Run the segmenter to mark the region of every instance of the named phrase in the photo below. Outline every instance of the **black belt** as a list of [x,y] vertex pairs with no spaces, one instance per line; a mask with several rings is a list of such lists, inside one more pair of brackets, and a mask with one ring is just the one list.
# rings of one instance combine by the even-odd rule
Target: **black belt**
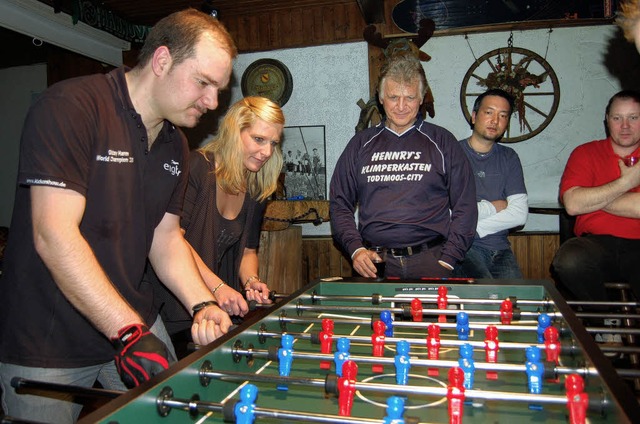
[[[405,247],[395,248],[388,248],[387,250],[389,254],[395,257],[407,256],[411,256],[419,253],[424,250],[438,246],[444,243],[445,239],[443,236],[439,236],[427,242],[418,245]],[[370,245],[369,243],[365,243],[365,245]]]

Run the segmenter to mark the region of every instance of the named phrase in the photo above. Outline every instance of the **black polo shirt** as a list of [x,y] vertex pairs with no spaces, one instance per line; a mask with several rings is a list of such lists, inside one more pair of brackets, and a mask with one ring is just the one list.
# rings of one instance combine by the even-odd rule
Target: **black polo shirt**
[[17,193],[6,256],[4,273],[0,285],[3,306],[0,310],[0,361],[23,365],[43,367],[79,367],[111,360],[114,352],[106,337],[99,332],[68,302],[55,283],[34,249],[29,188],[33,185],[46,185],[74,190],[86,197],[86,206],[80,229],[112,283],[135,310],[151,325],[158,313],[153,306],[152,288],[141,281],[154,230],[166,212],[180,215],[186,182],[188,145],[182,132],[167,122],[149,151],[146,130],[128,95],[124,70],[120,68],[106,75],[96,75],[68,80],[55,85],[43,93],[29,111],[23,131]]

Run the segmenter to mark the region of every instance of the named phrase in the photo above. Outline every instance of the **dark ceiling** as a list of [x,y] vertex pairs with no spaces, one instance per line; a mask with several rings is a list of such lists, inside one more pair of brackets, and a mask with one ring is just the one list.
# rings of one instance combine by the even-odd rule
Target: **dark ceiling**
[[[372,19],[375,14],[383,9],[383,3],[394,3],[394,15],[399,14],[413,15],[414,20],[418,21],[420,17],[429,17],[436,21],[436,29],[442,29],[481,24],[528,20],[561,19],[574,14],[581,18],[602,18],[605,1],[601,0],[203,0],[39,0],[66,13],[72,14],[74,1],[90,2],[105,8],[131,24],[151,26],[164,16],[176,11],[191,7],[208,12],[213,9],[217,10],[219,18],[224,22],[225,17],[233,17],[249,13],[254,14],[316,6],[358,3],[365,18]],[[614,11],[619,0],[611,0],[611,6]]]
[[[203,0],[103,0],[91,2],[112,11],[121,18],[133,24],[152,26],[160,19],[174,12],[190,7],[208,12],[212,9],[217,9],[220,18],[224,21],[224,16],[234,16],[249,12],[253,13],[266,12],[309,6],[327,5],[347,3],[353,3],[358,0]],[[69,14],[72,14],[74,0],[40,0],[40,1]]]
[[[116,16],[133,25],[151,26],[163,17],[175,11],[190,7],[209,12],[215,8],[222,22],[227,18],[250,14],[275,12],[298,8],[357,3],[366,23],[374,23],[381,22],[384,4],[394,3],[392,18],[396,26],[407,32],[415,32],[415,24],[421,17],[431,17],[436,23],[436,30],[506,22],[551,19],[562,19],[571,16],[582,18],[604,18],[603,0],[340,0],[100,0],[38,0],[58,10],[73,15],[75,2],[89,3],[113,12]],[[37,49],[32,44],[33,39],[0,28],[0,68],[11,66],[41,62],[42,49]],[[612,11],[617,9],[618,0],[612,0]]]

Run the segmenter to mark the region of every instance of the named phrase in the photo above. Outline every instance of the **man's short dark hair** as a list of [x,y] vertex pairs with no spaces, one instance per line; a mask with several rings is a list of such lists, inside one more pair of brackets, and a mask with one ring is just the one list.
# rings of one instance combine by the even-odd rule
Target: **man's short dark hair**
[[633,90],[622,90],[611,97],[606,107],[605,111],[605,115],[608,115],[612,104],[616,99],[629,99],[633,100],[640,105],[640,92]]
[[504,98],[509,104],[510,108],[509,115],[513,114],[514,106],[514,97],[502,89],[494,88],[486,91],[476,98],[473,107],[472,112],[477,112],[478,111],[483,99],[488,96],[496,96]]
[[218,43],[220,48],[226,51],[233,60],[237,55],[237,49],[233,40],[223,25],[216,18],[191,8],[182,11],[176,12],[160,20],[150,31],[139,53],[137,66],[141,68],[147,65],[156,50],[162,46],[166,46],[171,54],[173,65],[179,64],[195,55],[195,47],[203,33],[209,32]]

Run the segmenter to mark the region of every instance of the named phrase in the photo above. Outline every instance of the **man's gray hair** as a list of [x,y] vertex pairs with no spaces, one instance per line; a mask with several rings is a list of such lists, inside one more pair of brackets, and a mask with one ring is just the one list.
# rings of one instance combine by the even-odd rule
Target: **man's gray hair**
[[419,83],[419,87],[420,99],[424,98],[427,88],[427,82],[425,73],[421,63],[414,55],[408,54],[400,54],[391,57],[383,67],[380,74],[378,86],[378,95],[381,100],[384,96],[384,82],[388,79],[398,83],[408,84],[413,82],[417,79]]

